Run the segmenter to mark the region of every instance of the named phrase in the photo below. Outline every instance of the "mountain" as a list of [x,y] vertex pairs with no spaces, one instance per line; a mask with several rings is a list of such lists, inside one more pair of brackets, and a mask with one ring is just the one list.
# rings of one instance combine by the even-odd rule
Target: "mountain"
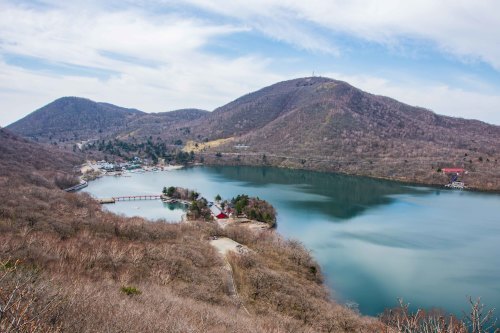
[[[74,98],[58,100],[8,127],[26,137],[51,136],[65,140],[78,137],[78,128],[82,128],[87,138],[115,138],[136,143],[144,142],[152,136],[158,142],[175,147],[182,143],[186,152],[192,151],[206,163],[264,165],[344,173],[428,184],[445,184],[448,177],[436,171],[445,167],[462,167],[468,171],[466,182],[474,188],[486,190],[500,190],[500,127],[479,121],[442,116],[424,108],[411,106],[387,97],[370,94],[341,81],[319,77],[309,77],[280,82],[246,95],[210,112],[192,109],[150,114]],[[97,115],[110,113],[113,109],[112,117]],[[55,107],[61,104],[73,107]]]
[[111,138],[118,136],[136,135],[147,137],[158,134],[175,123],[179,124],[184,121],[193,121],[206,115],[208,111],[193,109],[185,109],[167,112],[149,114],[138,110],[119,107],[111,104],[95,102],[88,99],[73,97],[63,97],[37,110],[20,120],[8,126],[8,129],[22,136],[42,141],[78,141],[101,138]]
[[62,140],[79,140],[91,138],[101,133],[109,133],[125,127],[127,123],[145,113],[134,109],[127,109],[105,103],[98,103],[87,99],[75,97],[63,97],[37,110],[25,117],[6,127],[10,130],[23,136],[38,139],[46,140],[52,138]]
[[157,113],[144,114],[130,122],[127,127],[119,136],[120,138],[137,137],[162,136],[164,132],[168,132],[172,126],[182,127],[182,124],[188,124],[196,120],[204,118],[211,113],[208,111],[197,109],[181,109],[172,111]]
[[[260,142],[268,148],[270,144],[280,150],[300,147],[307,150],[321,146],[328,147],[347,137],[354,139],[360,134],[385,140],[396,139],[438,142],[445,145],[458,145],[467,146],[471,139],[477,141],[478,145],[486,145],[490,148],[496,148],[496,139],[500,133],[500,127],[473,120],[460,119],[438,115],[426,109],[410,106],[386,97],[373,95],[362,91],[344,82],[326,78],[312,77],[281,82],[242,97],[216,110],[208,117],[192,125],[195,133],[205,132],[213,139],[233,137],[249,140],[258,145],[258,137],[269,137],[274,139],[269,142]],[[460,131],[462,135],[453,135]]]
[[475,120],[468,120],[438,115],[426,109],[408,105],[387,97],[369,94],[344,82],[325,78],[311,77],[281,82],[242,97],[216,110],[210,115],[193,122],[189,128],[190,132],[208,138],[209,142],[203,145],[198,144],[198,152],[205,155],[207,162],[239,164],[270,165],[346,173],[434,184],[446,183],[446,177],[436,172],[440,168],[450,166],[464,167],[469,171],[468,180],[474,187],[500,190],[500,127]]

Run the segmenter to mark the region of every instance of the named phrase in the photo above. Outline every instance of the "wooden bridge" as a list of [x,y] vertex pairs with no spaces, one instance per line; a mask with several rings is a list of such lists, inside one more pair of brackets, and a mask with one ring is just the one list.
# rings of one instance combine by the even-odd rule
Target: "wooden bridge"
[[119,196],[107,198],[98,199],[99,203],[103,204],[114,203],[118,201],[125,201],[146,200],[156,200],[161,199],[161,195],[134,195],[132,196]]
[[133,196],[120,196],[114,197],[112,198],[116,201],[122,201],[141,200],[156,200],[161,198],[161,195],[137,195]]

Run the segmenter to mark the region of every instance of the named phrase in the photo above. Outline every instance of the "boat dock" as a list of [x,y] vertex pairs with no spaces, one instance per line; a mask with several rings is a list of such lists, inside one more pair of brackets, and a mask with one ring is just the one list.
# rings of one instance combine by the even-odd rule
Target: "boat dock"
[[116,202],[114,198],[101,198],[96,200],[101,204],[109,204],[114,203]]

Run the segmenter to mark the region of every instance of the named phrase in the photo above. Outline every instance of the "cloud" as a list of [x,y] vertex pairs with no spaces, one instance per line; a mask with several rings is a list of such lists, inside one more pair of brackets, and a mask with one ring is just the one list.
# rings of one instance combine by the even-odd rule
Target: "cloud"
[[[2,4],[0,8],[0,68],[1,125],[5,125],[25,114],[61,96],[76,95],[136,108],[150,112],[157,112],[187,107],[214,108],[252,90],[279,80],[282,76],[269,72],[266,68],[272,60],[260,56],[248,54],[230,58],[201,51],[214,39],[246,30],[245,27],[223,24],[214,24],[201,20],[169,13],[157,15],[131,8],[124,9],[120,8],[110,12],[98,10],[87,11],[78,7],[62,7],[46,6],[42,9],[16,5]],[[5,55],[24,56],[24,66],[10,63]],[[36,62],[47,65],[39,69],[28,69]],[[93,75],[74,75],[86,69]]]
[[[234,0],[229,2],[221,0],[186,0],[193,5],[237,19],[248,25],[263,30],[279,39],[301,45],[307,49],[313,48],[322,49],[317,45],[326,45],[327,49],[337,49],[334,39],[328,43],[320,42],[327,30],[330,34],[346,34],[359,39],[392,47],[403,47],[407,41],[421,41],[426,47],[430,44],[442,51],[467,61],[485,61],[500,71],[500,43],[498,43],[500,24],[498,17],[500,10],[500,2],[493,0],[485,0],[481,2],[448,0],[437,1],[431,0],[353,0],[349,1],[337,0],[312,0],[308,1],[292,0],[260,0],[256,1]],[[293,22],[294,29],[275,29],[283,22]],[[304,39],[296,31],[307,31],[308,38]],[[315,31],[310,25],[322,28],[320,32]],[[267,24],[263,26],[259,23],[265,20]],[[311,45],[311,40],[317,41]]]
[[[500,23],[495,16],[500,9],[495,1],[486,0],[479,3],[445,0],[437,2],[428,0],[402,2],[394,0],[368,1],[325,1],[257,0],[253,1],[189,0],[148,0],[72,1],[40,0],[36,2],[0,1],[0,125],[4,125],[61,96],[75,95],[151,112],[155,112],[187,107],[213,109],[249,92],[282,80],[310,74],[311,68],[318,68],[316,61],[335,61],[335,57],[345,51],[339,40],[352,38],[382,45],[388,49],[402,49],[416,45],[431,45],[447,54],[451,54],[465,61],[485,61],[499,69],[500,63],[500,45],[497,40]],[[370,92],[390,96],[410,104],[423,106],[443,114],[479,119],[500,124],[498,88],[474,78],[472,84],[428,82],[422,73],[416,80],[394,76],[398,69],[359,74],[355,68],[346,68],[326,75],[343,80]],[[272,46],[280,49],[278,59],[267,54],[267,49],[252,48],[253,43],[280,41]],[[224,43],[226,37],[237,52],[222,53],[210,47]],[[408,46],[408,39],[417,42]]]
[[46,60],[107,69],[111,67],[116,67],[121,64],[106,57],[102,51],[125,55],[131,59],[165,63],[197,50],[214,37],[241,31],[243,29],[226,25],[212,25],[192,19],[169,15],[150,16],[146,13],[127,10],[115,12],[91,12],[62,9],[49,9],[42,11],[13,6],[0,7],[0,37],[2,41],[1,51],[42,58]]

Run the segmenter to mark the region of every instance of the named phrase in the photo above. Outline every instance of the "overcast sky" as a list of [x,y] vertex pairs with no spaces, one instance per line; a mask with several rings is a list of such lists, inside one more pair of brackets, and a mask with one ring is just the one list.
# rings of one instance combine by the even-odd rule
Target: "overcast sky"
[[16,1],[0,0],[0,126],[5,126],[61,96],[78,96],[150,112],[159,112],[189,107],[211,110],[245,94],[282,80],[317,75],[343,80],[368,92],[390,96],[408,104],[426,107],[440,114],[477,119],[500,125],[500,1],[492,0],[307,0],[188,0],[184,1],[170,0],[86,0],[58,1],[54,0]]

